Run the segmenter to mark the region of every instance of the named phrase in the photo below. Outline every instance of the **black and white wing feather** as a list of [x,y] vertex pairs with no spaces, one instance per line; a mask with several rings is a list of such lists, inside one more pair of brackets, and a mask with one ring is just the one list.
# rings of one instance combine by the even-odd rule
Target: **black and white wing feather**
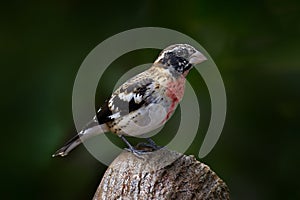
[[154,83],[153,79],[149,78],[144,79],[140,80],[136,77],[131,79],[127,82],[122,85],[112,94],[110,99],[101,107],[97,113],[97,117],[99,124],[106,123],[118,118],[123,117],[134,111],[135,111],[153,102],[153,98],[154,98],[153,94],[155,90],[154,89]]

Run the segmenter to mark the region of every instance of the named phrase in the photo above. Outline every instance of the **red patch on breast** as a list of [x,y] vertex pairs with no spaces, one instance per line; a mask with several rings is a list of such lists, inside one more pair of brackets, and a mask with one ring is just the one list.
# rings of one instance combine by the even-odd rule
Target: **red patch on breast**
[[175,81],[169,82],[167,85],[167,89],[166,94],[171,100],[171,104],[169,108],[168,107],[167,115],[163,121],[163,123],[167,121],[173,113],[175,110],[179,102],[181,101],[184,94],[185,84],[185,78],[186,77],[182,76]]

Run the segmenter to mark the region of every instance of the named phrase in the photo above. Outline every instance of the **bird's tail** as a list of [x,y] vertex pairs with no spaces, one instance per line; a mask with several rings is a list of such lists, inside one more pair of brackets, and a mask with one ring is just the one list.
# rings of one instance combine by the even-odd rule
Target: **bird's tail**
[[71,151],[79,145],[84,141],[92,137],[108,131],[108,128],[106,124],[102,124],[100,125],[94,121],[91,121],[83,130],[71,139],[62,147],[55,152],[52,156],[52,157],[61,156],[66,156]]
[[71,139],[62,147],[55,152],[52,156],[52,157],[61,156],[62,156],[62,157],[67,155],[70,151],[77,147],[78,145],[82,143],[81,139],[80,138],[80,133],[78,134]]

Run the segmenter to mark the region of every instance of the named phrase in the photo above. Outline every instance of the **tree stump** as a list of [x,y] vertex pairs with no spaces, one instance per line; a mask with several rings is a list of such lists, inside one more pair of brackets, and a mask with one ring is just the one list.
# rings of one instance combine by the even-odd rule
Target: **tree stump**
[[156,151],[143,154],[141,158],[136,156],[130,152],[124,151],[114,160],[105,173],[97,190],[94,196],[93,200],[118,199],[122,199],[126,200],[137,199],[145,200],[152,199],[157,199],[161,200],[170,199],[178,199],[182,200],[193,199],[199,199],[203,200],[210,199],[229,200],[229,190],[225,183],[206,165],[196,160],[194,156],[187,156],[164,148]]

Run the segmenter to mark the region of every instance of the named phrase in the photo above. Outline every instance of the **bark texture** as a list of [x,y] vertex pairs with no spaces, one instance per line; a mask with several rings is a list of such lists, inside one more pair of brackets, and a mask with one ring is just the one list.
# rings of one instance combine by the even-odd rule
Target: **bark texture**
[[161,200],[170,199],[177,199],[181,200],[194,199],[200,199],[204,200],[209,199],[229,200],[229,190],[225,183],[206,165],[198,161],[192,156],[188,156],[172,151],[166,149],[162,149],[157,151],[147,153],[141,156],[140,158],[131,153],[125,151],[118,156],[108,168],[102,179],[93,199],[95,200],[114,199],[140,199],[144,200],[151,199],[157,199]]

